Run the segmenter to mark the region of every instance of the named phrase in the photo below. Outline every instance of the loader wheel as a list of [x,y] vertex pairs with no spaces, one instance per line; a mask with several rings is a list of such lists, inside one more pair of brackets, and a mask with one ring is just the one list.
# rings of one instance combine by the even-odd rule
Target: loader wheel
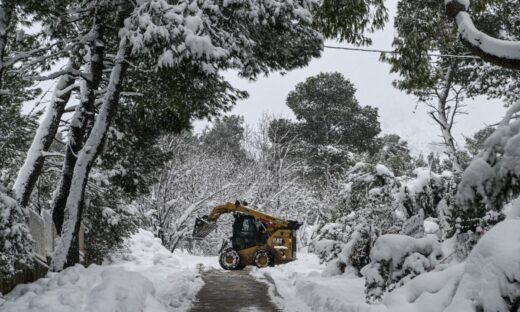
[[240,256],[237,251],[231,248],[227,248],[221,253],[219,258],[219,262],[222,268],[226,270],[236,270],[241,268],[240,263]]
[[273,256],[270,251],[263,249],[259,249],[261,250],[256,251],[254,255],[253,256],[253,264],[259,268],[263,268],[274,265],[274,261]]

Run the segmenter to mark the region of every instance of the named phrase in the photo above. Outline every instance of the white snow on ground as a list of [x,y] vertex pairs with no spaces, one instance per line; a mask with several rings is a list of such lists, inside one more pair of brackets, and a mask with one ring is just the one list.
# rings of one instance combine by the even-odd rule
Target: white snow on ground
[[506,300],[512,303],[520,297],[520,218],[511,218],[497,224],[484,235],[473,249],[467,259],[463,274],[454,297],[446,312],[453,312],[469,310],[484,311],[509,311]]
[[316,255],[303,251],[298,253],[298,260],[287,264],[265,269],[256,269],[251,272],[253,276],[270,284],[270,294],[275,303],[287,312],[324,311],[340,311],[345,312],[354,311],[358,312],[369,311],[385,311],[385,307],[379,304],[370,305],[365,303],[364,286],[364,279],[348,274],[327,277],[322,275],[326,265],[320,265]]
[[197,293],[203,285],[199,272],[198,264],[202,263],[206,267],[218,267],[217,257],[199,257],[180,252],[171,253],[161,245],[160,240],[156,238],[148,231],[141,230],[128,241],[129,252],[115,258],[111,264],[99,266],[94,264],[86,268],[78,264],[59,273],[50,273],[44,278],[30,284],[19,285],[11,292],[4,297],[5,302],[0,304],[0,311],[71,312],[81,311],[104,312],[130,312],[144,311],[148,312],[177,311],[186,311],[190,308]]
[[[508,219],[497,224],[482,237],[472,251],[465,262],[441,266],[432,271],[421,274],[383,297],[382,304],[365,304],[364,279],[348,273],[332,276],[325,274],[325,265],[321,265],[317,256],[306,252],[300,252],[295,262],[270,268],[252,271],[253,276],[270,284],[270,296],[285,311],[353,311],[360,312],[364,311],[377,312],[381,311],[404,312],[458,312],[482,310],[487,311],[508,311],[507,301],[512,302],[520,296],[520,221],[517,204]],[[393,250],[402,253],[402,247],[395,243]],[[387,252],[393,256],[392,249]],[[447,245],[453,245],[451,239]],[[425,238],[420,242],[426,242]]]
[[[450,303],[454,292],[462,275],[464,268],[464,262],[450,267],[445,270],[440,272],[434,271],[419,275],[401,287],[388,294],[384,297],[383,302],[390,312],[414,312],[418,311],[425,312],[442,312]],[[470,312],[474,310],[461,310],[461,312],[466,311]]]

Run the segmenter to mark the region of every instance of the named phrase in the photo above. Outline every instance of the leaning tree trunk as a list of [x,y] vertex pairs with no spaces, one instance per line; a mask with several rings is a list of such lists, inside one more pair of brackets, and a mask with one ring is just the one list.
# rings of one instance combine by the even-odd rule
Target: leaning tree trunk
[[53,219],[57,232],[61,234],[64,217],[64,212],[67,199],[70,190],[74,167],[76,163],[78,153],[82,148],[85,141],[89,134],[93,124],[95,111],[96,92],[102,80],[104,53],[104,45],[102,41],[102,34],[94,28],[95,38],[90,45],[90,58],[85,75],[90,77],[90,80],[83,79],[81,83],[81,100],[71,120],[69,135],[69,140],[66,148],[64,161],[61,173],[60,181],[55,192],[52,205]]
[[120,41],[119,47],[114,62],[106,92],[103,97],[101,106],[91,132],[83,148],[79,151],[71,182],[70,192],[66,202],[65,211],[65,216],[61,233],[61,239],[54,254],[51,265],[53,270],[62,270],[66,264],[68,266],[74,264],[66,261],[73,242],[78,233],[78,228],[77,224],[81,221],[81,212],[83,204],[84,196],[89,173],[95,160],[100,153],[104,142],[112,119],[116,113],[123,81],[128,65],[126,59],[129,55],[130,50],[127,38],[123,36]]
[[56,86],[50,103],[46,111],[45,115],[38,128],[23,165],[20,169],[13,187],[13,190],[17,200],[23,206],[27,206],[32,192],[41,173],[44,164],[45,158],[44,152],[48,151],[56,135],[62,115],[74,88],[75,78],[71,73],[77,70],[78,65],[74,60],[74,56],[72,56],[67,68],[68,73],[61,76]]

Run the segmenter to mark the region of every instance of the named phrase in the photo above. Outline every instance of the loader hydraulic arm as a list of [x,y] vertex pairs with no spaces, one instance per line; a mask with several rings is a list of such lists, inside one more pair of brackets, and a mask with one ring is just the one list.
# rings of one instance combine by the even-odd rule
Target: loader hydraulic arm
[[258,220],[265,222],[276,228],[287,228],[289,225],[289,221],[283,220],[263,213],[243,206],[238,202],[233,204],[229,202],[228,203],[214,207],[210,213],[207,220],[210,222],[216,222],[221,215],[227,213],[239,212],[253,217]]
[[268,232],[283,229],[296,230],[302,225],[299,222],[290,220],[285,220],[277,218],[244,206],[238,201],[234,204],[229,202],[222,205],[217,206],[212,209],[209,215],[198,218],[195,220],[195,224],[192,235],[192,238],[197,240],[205,237],[216,228],[216,222],[221,215],[227,213],[240,213],[254,218],[262,223]]

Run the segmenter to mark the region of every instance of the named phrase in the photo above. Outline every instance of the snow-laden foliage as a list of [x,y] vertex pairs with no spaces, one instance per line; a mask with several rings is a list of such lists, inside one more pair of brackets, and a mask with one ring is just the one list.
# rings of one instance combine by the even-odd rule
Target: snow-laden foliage
[[383,302],[389,311],[414,311],[423,310],[425,306],[432,312],[451,311],[515,311],[520,303],[520,288],[518,275],[519,269],[519,220],[517,215],[497,224],[482,237],[471,252],[466,261],[446,267],[438,266],[436,270],[422,274],[385,296]]
[[[173,3],[162,0],[158,1],[139,1],[131,16],[125,23],[125,34],[128,38],[133,54],[158,54],[157,63],[159,67],[175,67],[185,62],[200,62],[205,70],[212,73],[221,68],[237,68],[245,77],[253,77],[261,73],[267,73],[272,70],[297,67],[307,63],[310,58],[318,55],[322,40],[321,35],[310,27],[312,20],[312,14],[317,8],[318,2],[314,0],[282,1],[265,0],[252,2],[246,1],[226,1],[222,2],[210,0],[198,1],[179,0]],[[294,57],[291,62],[287,64],[287,56]],[[291,40],[295,35],[299,36],[298,40]],[[265,52],[271,57],[266,57]]]
[[513,306],[520,307],[520,219],[516,218],[501,222],[489,230],[479,241],[468,256],[462,276],[451,304],[446,311],[480,310],[485,311],[513,311]]
[[[344,175],[336,179],[325,195],[328,201],[323,203],[321,225],[314,240],[311,250],[317,251],[322,261],[330,261],[338,257],[331,266],[337,266],[342,272],[348,264],[358,270],[368,263],[369,250],[375,238],[383,233],[398,232],[400,220],[395,212],[394,201],[393,197],[399,188],[399,183],[387,167],[380,165],[375,166],[365,163],[358,163]],[[320,241],[327,238],[328,243]]]
[[[441,227],[441,233],[444,237],[449,234],[452,229],[449,223],[451,219],[453,200],[457,188],[458,176],[448,171],[444,171],[440,174],[433,172],[430,168],[422,167],[414,170],[412,176],[405,178],[397,198],[405,212],[408,218],[421,213],[424,218],[431,218],[439,223]],[[403,234],[411,235],[413,233],[405,231]]]
[[396,235],[388,234],[378,238],[370,252],[370,265],[363,268],[362,273],[366,281],[366,293],[367,301],[371,302],[380,300],[386,291],[391,291],[395,288],[400,286],[416,276],[434,269],[438,261],[442,256],[440,245],[434,238],[424,238],[416,239],[412,237],[404,235]]
[[87,202],[85,209],[84,221],[85,233],[84,232],[85,246],[84,257],[82,262],[86,265],[94,263],[101,264],[106,256],[109,254],[125,248],[124,242],[126,238],[130,237],[137,230],[138,218],[137,208],[130,204],[118,202],[116,199],[122,195],[109,191],[103,196],[95,196]]
[[32,262],[32,239],[27,224],[27,216],[23,209],[6,191],[4,187],[0,186],[0,280],[4,278],[8,278],[14,274],[19,270],[25,267],[31,266]]
[[317,253],[322,261],[331,262],[331,266],[339,267],[341,273],[348,265],[360,270],[369,261],[369,252],[377,238],[384,234],[401,234],[421,238],[425,235],[425,220],[430,224],[428,231],[443,239],[454,232],[450,223],[453,198],[456,187],[456,177],[448,171],[439,174],[426,167],[421,167],[406,175],[396,177],[390,169],[382,164],[358,163],[345,174],[334,181],[333,186],[325,196],[330,202],[324,203],[319,228],[310,249]]
[[512,117],[520,110],[520,102],[509,109],[505,117],[495,131],[485,140],[482,150],[472,161],[463,175],[457,193],[457,198],[459,206],[456,212],[463,230],[479,231],[488,227],[503,218],[502,211],[504,205],[520,193],[519,182],[520,172],[518,164],[520,129],[520,122]]

